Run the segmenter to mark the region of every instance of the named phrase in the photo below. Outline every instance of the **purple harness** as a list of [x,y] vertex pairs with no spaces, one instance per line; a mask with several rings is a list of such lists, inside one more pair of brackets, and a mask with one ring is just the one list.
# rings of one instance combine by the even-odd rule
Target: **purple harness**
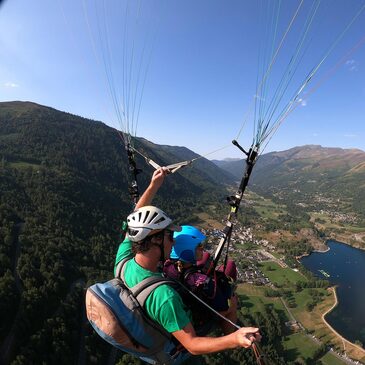
[[[200,287],[205,285],[209,283],[210,278],[204,274],[194,270],[195,271],[187,271],[183,278],[183,283],[189,287],[189,289],[193,290]],[[167,277],[172,278],[176,280],[180,280],[181,282],[181,277],[183,273],[180,273],[177,269],[174,261],[168,260],[164,263],[163,271]]]

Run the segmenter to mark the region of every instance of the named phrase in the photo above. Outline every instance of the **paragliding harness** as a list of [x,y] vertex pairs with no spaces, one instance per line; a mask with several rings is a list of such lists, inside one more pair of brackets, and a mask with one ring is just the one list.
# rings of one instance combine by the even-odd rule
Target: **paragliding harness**
[[126,258],[117,265],[115,278],[105,283],[97,283],[88,288],[86,295],[86,309],[87,317],[96,332],[106,341],[118,349],[137,357],[150,364],[179,364],[191,355],[175,340],[173,336],[152,320],[148,316],[144,308],[145,302],[154,289],[163,284],[176,285],[175,281],[162,277],[148,277],[133,287],[127,287],[124,277],[125,266],[130,259]]
[[[163,271],[167,277],[172,278],[178,281],[216,310],[221,311],[225,311],[229,309],[228,301],[232,296],[233,292],[230,280],[221,270],[216,270],[213,277],[206,274],[203,267],[195,265],[188,268],[178,268],[179,265],[177,261],[169,259],[165,262]],[[192,302],[191,309],[194,315],[196,311],[200,323],[203,320],[212,319],[214,313],[207,312],[205,307],[202,307],[201,304],[191,300],[191,296],[179,291],[179,294],[187,298],[187,302]],[[193,321],[195,326],[198,321]]]
[[[173,260],[167,260],[164,264],[163,271],[166,276],[180,283],[184,287],[188,290],[182,290],[182,287],[176,289],[181,297],[183,302],[190,311],[192,316],[192,321],[194,324],[194,329],[199,336],[206,335],[212,328],[214,320],[216,319],[214,315],[211,311],[207,311],[205,306],[202,306],[200,302],[195,299],[190,293],[191,292],[211,306],[215,295],[215,286],[210,277],[203,273],[195,266],[180,271],[177,267],[178,263]],[[214,308],[218,310],[225,310],[228,308]]]

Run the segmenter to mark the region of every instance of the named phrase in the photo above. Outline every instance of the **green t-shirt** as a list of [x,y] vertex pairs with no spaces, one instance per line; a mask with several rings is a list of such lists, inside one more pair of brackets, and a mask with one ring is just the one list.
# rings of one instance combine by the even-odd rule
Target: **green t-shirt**
[[[179,294],[170,286],[165,284],[156,288],[148,297],[145,304],[145,309],[150,317],[158,323],[170,333],[180,330],[186,326],[191,320],[187,314],[187,310],[183,303]],[[118,263],[125,258],[130,258],[132,259],[125,264],[127,265],[124,272],[125,276],[125,282],[129,287],[133,287],[144,279],[151,276],[162,276],[162,274],[157,272],[153,272],[143,268],[137,263],[133,257],[132,248],[132,242],[126,238],[119,246],[116,258],[114,272]]]

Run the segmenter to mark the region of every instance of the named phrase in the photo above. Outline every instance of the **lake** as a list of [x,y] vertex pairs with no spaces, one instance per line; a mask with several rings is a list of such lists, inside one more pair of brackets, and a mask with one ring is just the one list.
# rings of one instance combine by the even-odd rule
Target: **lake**
[[[353,342],[358,339],[365,345],[365,251],[357,249],[342,243],[334,241],[328,241],[329,251],[322,253],[315,252],[308,256],[301,259],[301,263],[318,277],[329,280],[332,284],[337,286],[338,306],[326,316],[326,319],[331,326],[344,337]],[[326,278],[326,274],[331,275]]]

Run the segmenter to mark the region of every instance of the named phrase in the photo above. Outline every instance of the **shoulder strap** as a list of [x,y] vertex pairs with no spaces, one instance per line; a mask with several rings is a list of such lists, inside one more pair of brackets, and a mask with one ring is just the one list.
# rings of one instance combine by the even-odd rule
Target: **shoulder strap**
[[129,258],[124,258],[124,259],[120,261],[117,265],[115,275],[115,277],[123,281],[123,282],[125,285],[124,274],[126,261],[127,262],[131,259]]
[[176,284],[176,281],[159,276],[152,276],[145,279],[133,287],[129,287],[126,283],[124,277],[125,272],[126,264],[131,258],[125,258],[117,264],[115,277],[122,281],[125,286],[130,290],[133,295],[137,300],[142,307],[143,307],[147,298],[152,292],[155,289],[159,286],[163,284],[169,284],[171,285]]
[[186,279],[187,280],[191,273],[192,274],[197,272],[201,272],[200,271],[196,266],[194,266],[190,268],[186,270],[185,270],[183,278],[185,283]]
[[143,280],[132,288],[130,289],[132,293],[142,307],[144,307],[144,305],[149,295],[159,286],[164,284],[168,284],[172,285],[176,283],[174,280],[165,278],[163,277],[153,276],[147,278]]

